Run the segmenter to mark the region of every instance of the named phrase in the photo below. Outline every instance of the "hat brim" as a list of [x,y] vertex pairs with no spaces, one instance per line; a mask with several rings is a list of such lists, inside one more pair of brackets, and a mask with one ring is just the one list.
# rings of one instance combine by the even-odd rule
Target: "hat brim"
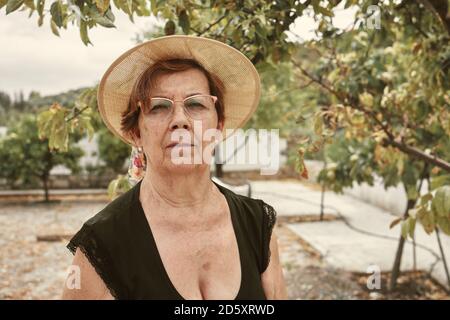
[[125,142],[131,145],[136,145],[121,129],[122,114],[128,109],[129,99],[134,85],[140,75],[157,61],[172,59],[191,59],[196,61],[204,67],[209,73],[213,74],[223,82],[224,88],[223,100],[225,121],[223,136],[224,140],[232,134],[237,129],[243,127],[257,108],[260,97],[260,80],[257,70],[248,58],[235,48],[218,41],[201,37],[182,35],[175,35],[156,38],[138,45],[127,51],[114,61],[103,76],[99,85],[97,98],[99,111],[102,118],[107,127],[117,136]]

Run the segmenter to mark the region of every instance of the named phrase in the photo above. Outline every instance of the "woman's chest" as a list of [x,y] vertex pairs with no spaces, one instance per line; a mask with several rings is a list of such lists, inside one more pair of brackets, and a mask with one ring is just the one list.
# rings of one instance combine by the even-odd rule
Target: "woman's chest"
[[210,223],[203,226],[188,226],[182,227],[178,224],[176,229],[165,224],[150,220],[151,231],[156,248],[155,252],[162,269],[162,275],[176,294],[186,299],[234,299],[237,295],[241,286],[241,262],[239,246],[231,214],[227,207],[218,204],[216,209],[220,210],[218,215],[219,219],[212,219]]
[[218,230],[213,230],[199,234],[187,234],[179,237],[175,236],[169,237],[165,237],[156,232],[156,243],[161,261],[168,279],[169,284],[173,286],[180,295],[186,299],[233,299],[237,296],[241,283],[241,264],[238,244],[233,229],[229,227]]

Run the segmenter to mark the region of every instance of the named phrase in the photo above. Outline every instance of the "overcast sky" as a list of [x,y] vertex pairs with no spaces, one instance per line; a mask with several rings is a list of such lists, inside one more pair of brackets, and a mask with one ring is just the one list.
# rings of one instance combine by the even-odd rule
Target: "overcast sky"
[[[15,12],[7,16],[3,7],[0,16],[0,90],[9,93],[13,98],[15,92],[22,90],[27,98],[31,90],[39,91],[42,95],[56,94],[67,90],[93,85],[98,82],[103,74],[112,62],[125,51],[135,45],[134,39],[136,34],[144,30],[149,30],[155,22],[154,18],[142,18],[136,17],[134,25],[125,13],[115,11],[116,20],[115,24],[117,28],[110,29],[101,27],[91,29],[89,35],[93,46],[85,46],[81,41],[77,28],[70,25],[67,30],[60,30],[60,37],[53,35],[50,29],[47,16],[42,27],[38,28],[36,14],[29,18],[27,12]],[[292,27],[292,31],[304,39],[309,39],[316,24],[312,18],[302,17]],[[353,10],[339,10],[335,19],[335,24],[340,27],[347,27],[352,20]]]

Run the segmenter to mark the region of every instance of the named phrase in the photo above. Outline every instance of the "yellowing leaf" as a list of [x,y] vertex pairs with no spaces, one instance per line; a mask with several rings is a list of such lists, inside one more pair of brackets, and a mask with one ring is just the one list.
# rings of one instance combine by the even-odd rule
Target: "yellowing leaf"
[[402,221],[402,218],[398,218],[394,220],[393,220],[390,225],[389,228],[391,229],[395,226]]
[[95,0],[95,3],[98,9],[101,14],[104,14],[109,7],[110,1],[111,0]]
[[359,99],[362,105],[369,108],[373,107],[374,100],[372,95],[369,93],[365,92],[359,95]]

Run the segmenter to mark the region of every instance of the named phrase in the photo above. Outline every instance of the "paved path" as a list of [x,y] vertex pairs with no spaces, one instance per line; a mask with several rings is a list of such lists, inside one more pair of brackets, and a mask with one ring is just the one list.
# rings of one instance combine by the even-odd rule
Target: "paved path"
[[[369,266],[376,265],[383,271],[391,270],[396,252],[398,240],[400,233],[400,224],[389,230],[389,225],[396,217],[388,212],[347,195],[338,195],[328,191],[325,196],[326,213],[333,213],[343,219],[325,222],[314,222],[289,224],[289,228],[309,243],[322,254],[325,260],[334,267],[350,271],[367,272]],[[253,197],[262,199],[273,206],[277,210],[278,216],[283,216],[319,214],[321,194],[319,190],[314,190],[299,183],[288,181],[252,181]],[[416,254],[417,268],[431,272],[432,276],[442,284],[448,287],[435,233],[427,235],[421,226],[417,224],[416,231],[416,241],[417,245]],[[412,241],[408,240],[405,245],[401,270],[413,270],[413,251]],[[441,239],[448,264],[450,264],[450,237],[441,232]]]

